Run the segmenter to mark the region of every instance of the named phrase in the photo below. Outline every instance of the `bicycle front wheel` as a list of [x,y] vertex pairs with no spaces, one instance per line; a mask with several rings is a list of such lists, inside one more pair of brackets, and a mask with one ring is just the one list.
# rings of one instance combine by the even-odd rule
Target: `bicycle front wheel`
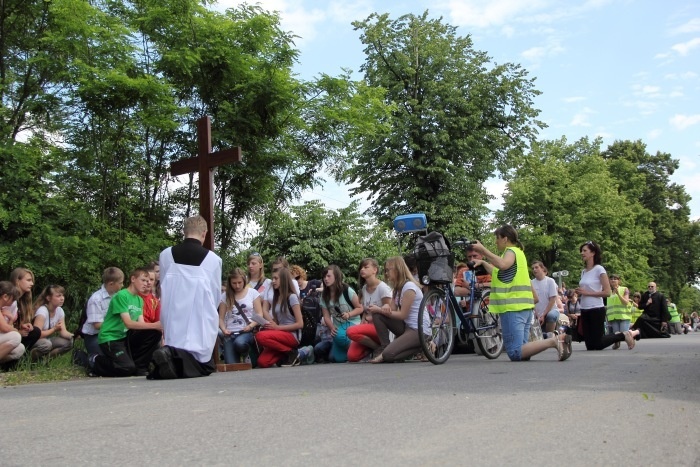
[[456,323],[456,317],[443,290],[439,289],[432,289],[424,295],[418,314],[419,338],[423,353],[428,360],[434,364],[442,364],[448,359],[455,345]]
[[477,344],[483,355],[490,359],[497,359],[503,351],[503,338],[498,314],[490,313],[488,307],[489,293],[485,291],[478,303],[478,317],[474,319],[473,323],[476,330]]

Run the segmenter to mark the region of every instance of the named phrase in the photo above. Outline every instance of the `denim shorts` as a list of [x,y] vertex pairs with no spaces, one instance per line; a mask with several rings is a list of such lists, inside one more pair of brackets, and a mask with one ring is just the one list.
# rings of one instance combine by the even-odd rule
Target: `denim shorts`
[[521,350],[523,345],[528,342],[532,317],[533,315],[533,310],[515,312],[506,312],[499,315],[503,336],[504,346],[507,354],[511,361],[521,361]]
[[556,323],[558,319],[560,314],[558,310],[550,310],[547,314],[545,318],[545,322],[554,322]]

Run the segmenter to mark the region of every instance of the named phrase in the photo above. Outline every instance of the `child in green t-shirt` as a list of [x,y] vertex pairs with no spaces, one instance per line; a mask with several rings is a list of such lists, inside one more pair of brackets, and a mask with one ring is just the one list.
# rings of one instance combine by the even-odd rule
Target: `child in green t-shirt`
[[108,310],[99,331],[98,340],[100,348],[104,355],[93,356],[90,363],[92,376],[145,376],[153,353],[160,345],[162,334],[162,328],[160,322],[146,323],[143,317],[143,299],[138,295],[147,291],[150,281],[148,271],[144,268],[137,268],[130,275],[130,283],[128,287],[116,293],[111,299]]

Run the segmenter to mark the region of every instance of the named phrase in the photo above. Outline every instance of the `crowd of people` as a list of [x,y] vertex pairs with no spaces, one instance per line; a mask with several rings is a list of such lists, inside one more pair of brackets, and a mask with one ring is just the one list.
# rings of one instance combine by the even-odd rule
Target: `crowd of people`
[[[32,295],[35,279],[31,270],[20,267],[11,272],[9,281],[0,281],[0,363],[8,369],[28,351],[30,359],[50,358],[71,351],[74,338],[83,338],[85,351],[74,350],[74,360],[94,376],[146,376],[152,380],[205,376],[216,370],[214,356],[218,341],[225,364],[249,361],[253,367],[292,366],[317,362],[393,362],[422,357],[419,333],[431,328],[427,312],[421,324],[417,321],[425,287],[419,283],[414,255],[390,257],[384,263],[382,281],[379,262],[372,258],[363,259],[358,268],[358,291],[348,285],[338,265],[325,267],[320,280],[309,280],[304,269],[278,256],[272,263],[269,279],[261,255],[254,252],[247,257],[247,270],[235,267],[222,283],[222,260],[202,246],[208,229],[203,218],[198,215],[184,220],[184,242],[162,251],[159,260],[130,272],[128,278],[118,267],[108,267],[103,274],[101,287],[89,299],[82,321],[74,334],[66,328],[63,287],[49,284],[34,301]],[[681,313],[650,282],[645,293],[631,293],[616,274],[609,275],[602,265],[602,249],[594,242],[585,242],[579,249],[584,267],[577,288],[558,287],[541,261],[534,261],[529,268],[515,228],[505,225],[494,231],[498,252],[492,252],[478,241],[468,247],[469,268],[463,262],[455,268],[454,294],[468,298],[470,284],[490,289],[489,310],[499,315],[506,354],[513,361],[525,361],[548,349],[556,349],[560,362],[571,357],[573,339],[585,342],[586,350],[618,349],[623,341],[631,350],[640,339],[661,337],[700,330],[698,315]],[[301,310],[309,297],[315,297],[321,313],[311,327],[316,334],[308,336],[308,318]],[[531,338],[531,327],[542,328],[544,338]],[[468,301],[462,300],[467,315],[470,309]],[[476,281],[471,281],[469,274],[477,274]]]

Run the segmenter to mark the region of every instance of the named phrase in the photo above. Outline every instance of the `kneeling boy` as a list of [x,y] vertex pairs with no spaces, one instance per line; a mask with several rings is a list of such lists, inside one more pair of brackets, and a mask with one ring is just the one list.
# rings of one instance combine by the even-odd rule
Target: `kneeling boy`
[[118,292],[112,297],[98,336],[99,345],[103,355],[97,355],[91,358],[92,374],[99,376],[120,376],[146,375],[149,363],[155,350],[159,347],[162,335],[162,330],[160,322],[152,323],[145,323],[143,317],[143,301],[139,294],[147,291],[150,281],[148,272],[144,268],[139,268],[130,273],[130,283],[128,287]]

